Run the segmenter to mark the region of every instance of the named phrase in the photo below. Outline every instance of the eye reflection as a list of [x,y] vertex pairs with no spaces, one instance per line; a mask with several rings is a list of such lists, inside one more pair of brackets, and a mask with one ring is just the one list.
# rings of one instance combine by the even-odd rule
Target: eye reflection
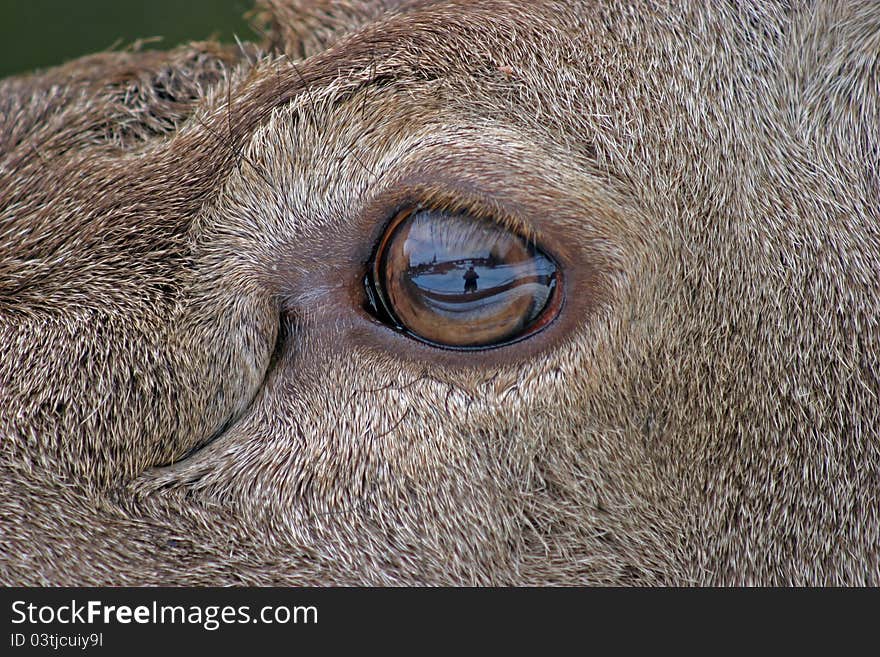
[[441,346],[456,348],[482,348],[510,343],[532,334],[552,320],[558,310],[557,267],[549,258],[517,234],[491,222],[435,211],[418,211],[396,221],[380,243],[373,269],[373,284],[384,309],[404,328],[419,339]]

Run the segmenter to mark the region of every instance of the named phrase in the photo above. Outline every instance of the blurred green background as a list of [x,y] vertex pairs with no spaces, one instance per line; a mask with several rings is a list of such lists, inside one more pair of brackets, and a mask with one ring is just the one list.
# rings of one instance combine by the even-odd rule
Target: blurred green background
[[252,6],[251,0],[152,0],[148,3],[129,0],[0,0],[0,77],[55,65],[85,54],[129,44],[137,39],[160,36],[163,40],[149,44],[150,48],[166,49],[183,42],[215,37],[225,42],[234,43],[236,34],[243,41],[256,38],[243,16]]

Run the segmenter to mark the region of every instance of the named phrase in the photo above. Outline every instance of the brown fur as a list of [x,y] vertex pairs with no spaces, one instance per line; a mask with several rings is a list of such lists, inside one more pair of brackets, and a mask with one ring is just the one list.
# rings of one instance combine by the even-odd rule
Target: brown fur
[[[876,3],[832,2],[783,4],[409,1],[394,3],[264,0],[257,16],[267,35],[260,48],[194,44],[171,51],[100,54],[0,84],[0,579],[12,584],[880,584],[880,327],[880,12]],[[532,234],[564,267],[566,303],[559,319],[546,330],[514,346],[478,353],[439,351],[385,329],[363,312],[361,279],[374,245],[395,208],[410,201],[492,217]]]

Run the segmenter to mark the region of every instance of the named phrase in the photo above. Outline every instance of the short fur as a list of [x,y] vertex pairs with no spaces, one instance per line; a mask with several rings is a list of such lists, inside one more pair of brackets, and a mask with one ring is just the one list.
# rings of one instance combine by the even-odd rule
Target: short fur
[[[880,584],[880,98],[880,4],[848,1],[770,3],[426,1],[263,0],[256,15],[265,43],[233,48],[202,42],[164,52],[106,52],[0,86],[0,582],[18,584]],[[362,274],[392,210],[409,202],[493,217],[531,235],[559,260],[565,275],[565,307],[549,329],[511,347],[470,354],[433,349],[384,328],[362,310]]]

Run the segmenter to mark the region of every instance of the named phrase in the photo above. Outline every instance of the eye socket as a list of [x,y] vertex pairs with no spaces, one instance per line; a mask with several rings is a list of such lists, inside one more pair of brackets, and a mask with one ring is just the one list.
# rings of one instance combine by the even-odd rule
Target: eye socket
[[365,282],[369,303],[377,317],[417,339],[435,346],[456,349],[483,349],[507,345],[534,334],[552,321],[561,307],[560,274],[555,263],[544,253],[521,236],[495,223],[461,214],[419,209],[403,211],[392,222],[381,239]]

